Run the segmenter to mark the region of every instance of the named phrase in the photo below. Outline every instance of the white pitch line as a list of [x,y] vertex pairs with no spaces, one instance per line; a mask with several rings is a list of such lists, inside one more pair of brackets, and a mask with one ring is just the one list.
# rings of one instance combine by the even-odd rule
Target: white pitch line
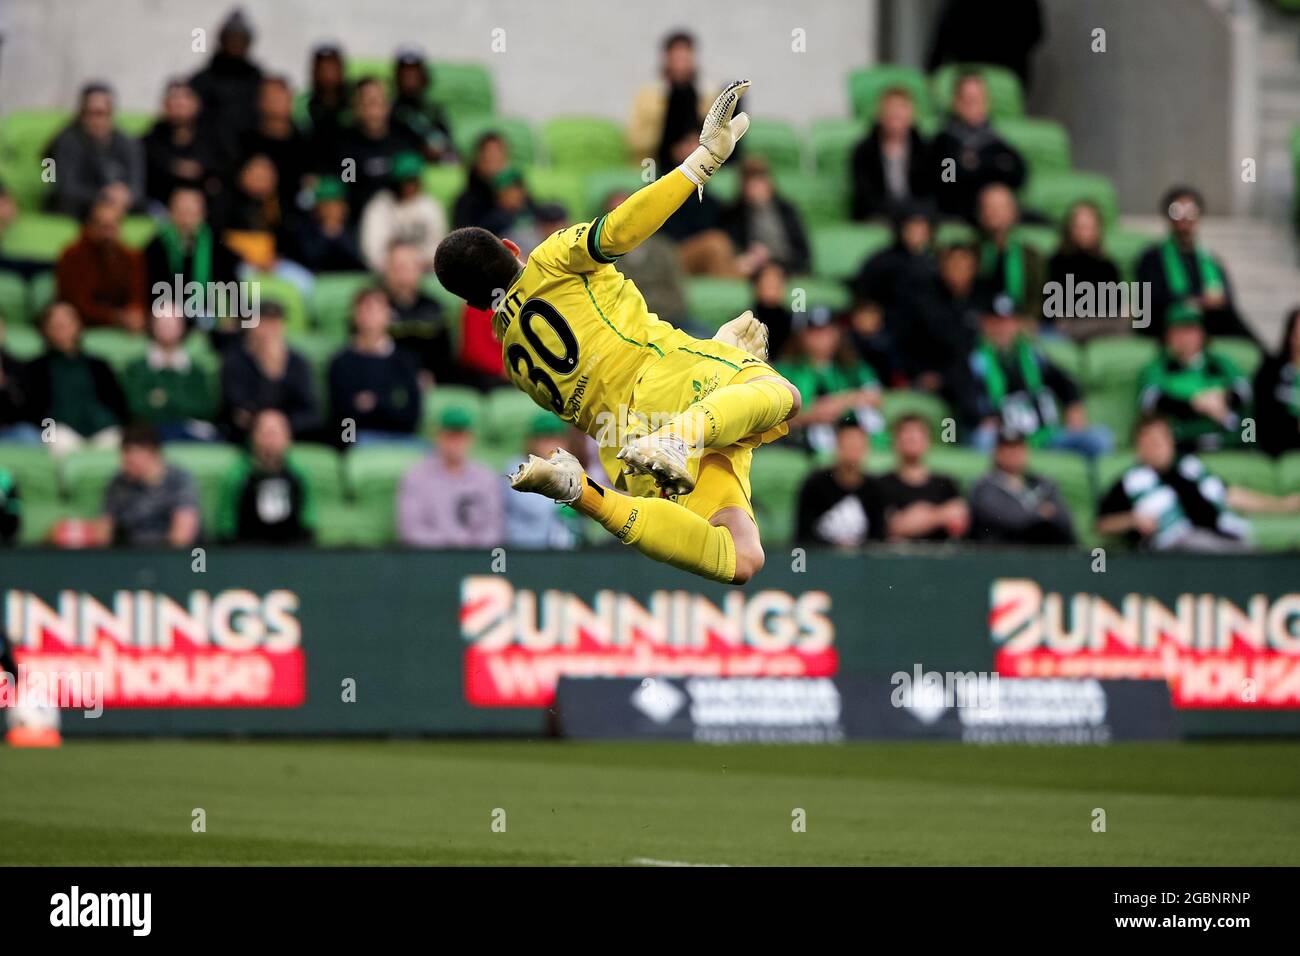
[[679,867],[690,868],[699,867],[706,868],[729,867],[729,864],[721,863],[696,863],[681,861],[661,860],[643,857],[637,857],[628,861],[634,865],[668,867]]

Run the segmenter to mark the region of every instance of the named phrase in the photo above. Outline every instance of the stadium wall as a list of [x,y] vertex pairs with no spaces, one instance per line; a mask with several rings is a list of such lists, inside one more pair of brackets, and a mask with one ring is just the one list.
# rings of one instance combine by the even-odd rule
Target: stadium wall
[[[655,78],[660,38],[685,25],[697,34],[708,76],[717,82],[745,74],[754,80],[753,109],[802,124],[809,118],[849,115],[845,75],[849,69],[874,61],[876,0],[839,0],[793,5],[786,0],[658,0],[654,3],[612,3],[607,0],[565,0],[560,4],[507,0],[491,4],[448,0],[368,0],[364,3],[312,0],[242,0],[257,32],[254,59],[303,83],[312,45],[326,39],[339,40],[350,55],[387,58],[399,44],[419,44],[433,59],[482,61],[492,69],[501,112],[537,119],[578,112],[626,119],[636,87]],[[206,29],[211,50],[223,6],[201,0],[8,0],[0,6],[0,26],[6,38],[0,56],[0,109],[71,107],[80,84],[95,77],[111,79],[125,109],[148,110],[157,107],[165,78],[201,69],[209,55],[191,51],[192,30]],[[805,30],[806,53],[792,50],[792,30]],[[505,50],[494,53],[492,43],[503,37]],[[574,25],[600,25],[588,33]]]
[[1087,552],[772,554],[759,583],[742,590],[712,585],[622,550],[576,553],[212,550],[196,556],[186,552],[0,552],[3,622],[22,667],[48,674],[101,674],[101,717],[64,712],[70,734],[536,734],[546,732],[557,673],[888,677],[899,672],[997,672],[1009,676],[1168,677],[1182,734],[1300,734],[1300,558],[1112,555],[1104,572]]

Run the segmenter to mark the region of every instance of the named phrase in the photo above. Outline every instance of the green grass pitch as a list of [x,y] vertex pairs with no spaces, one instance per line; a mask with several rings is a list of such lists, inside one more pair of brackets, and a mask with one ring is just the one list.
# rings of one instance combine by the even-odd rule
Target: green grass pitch
[[[980,747],[940,744],[864,744],[794,747],[443,741],[80,741],[52,751],[11,751],[1,754],[6,795],[0,803],[0,845],[5,865],[653,864],[810,865],[1260,865],[1300,863],[1300,746],[1298,742],[1116,745],[1108,748]],[[1106,811],[1106,833],[1092,832],[1094,807]],[[206,811],[206,833],[191,832],[194,809]],[[795,808],[806,811],[806,832],[792,832]],[[493,832],[494,810],[504,810],[505,832]]]

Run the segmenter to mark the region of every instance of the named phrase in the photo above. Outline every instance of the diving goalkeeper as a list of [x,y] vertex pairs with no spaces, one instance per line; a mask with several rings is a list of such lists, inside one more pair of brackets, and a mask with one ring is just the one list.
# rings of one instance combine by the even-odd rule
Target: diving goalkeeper
[[745,584],[763,565],[764,555],[750,499],[749,475],[753,449],[786,433],[785,422],[800,411],[800,393],[767,364],[767,329],[748,312],[723,326],[713,340],[695,339],[651,314],[638,288],[614,267],[618,259],[657,231],[679,206],[703,189],[749,126],[748,116],[734,110],[749,81],[735,81],[722,92],[707,114],[698,148],[678,168],[638,191],[605,216],[556,231],[521,261],[518,246],[477,227],[454,230],[438,245],[434,268],[443,286],[475,307],[494,309],[493,324],[510,381],[538,403],[597,439],[607,474],[619,476],[613,489],[590,480],[575,457],[561,449],[545,460],[533,455],[510,477],[513,489],[545,495],[595,520],[621,541],[652,558],[723,583]]

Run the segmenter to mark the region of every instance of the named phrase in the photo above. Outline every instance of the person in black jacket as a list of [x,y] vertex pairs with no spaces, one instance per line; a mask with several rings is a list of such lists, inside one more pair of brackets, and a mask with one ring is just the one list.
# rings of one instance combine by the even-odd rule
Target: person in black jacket
[[457,228],[482,224],[496,206],[495,178],[508,167],[510,158],[506,142],[498,133],[489,131],[482,134],[476,141],[468,164],[465,188],[452,207],[452,227]]
[[177,187],[186,186],[207,190],[214,177],[215,158],[210,129],[200,121],[201,102],[189,83],[181,79],[173,79],[166,84],[160,117],[142,140],[146,164],[146,193],[151,203],[164,207]]
[[53,421],[53,442],[56,453],[72,451],[87,445],[104,448],[115,448],[121,439],[121,428],[129,418],[125,396],[110,366],[101,359],[87,355],[81,349],[82,324],[76,309],[68,302],[56,301],[41,312],[39,327],[46,346],[45,351],[27,366],[25,377],[27,392],[26,408],[29,420],[43,430]]
[[942,391],[945,374],[971,351],[978,337],[980,306],[976,293],[977,254],[975,245],[958,243],[946,246],[939,251],[937,273],[930,279],[920,281],[906,289],[902,303],[901,353],[905,372],[913,387],[927,391]]
[[942,214],[974,221],[976,196],[989,183],[1001,183],[1014,190],[1019,188],[1025,180],[1026,168],[1022,157],[994,131],[989,121],[989,99],[985,80],[977,73],[967,73],[959,76],[954,87],[952,109],[947,123],[932,142],[932,162],[936,178],[935,195]]
[[[184,286],[193,281],[207,288],[209,283],[234,283],[239,259],[216,235],[206,221],[206,200],[203,192],[194,187],[183,185],[174,189],[168,204],[168,217],[160,225],[157,234],[145,248],[146,298],[151,303],[163,298],[184,313],[184,303],[173,302],[178,283],[183,298],[189,298]],[[231,316],[187,316],[208,330]],[[211,299],[205,290],[204,301]]]
[[231,542],[276,545],[311,543],[314,536],[315,518],[309,480],[288,458],[293,436],[287,419],[279,410],[267,408],[254,415],[248,454],[234,465],[224,478],[217,532],[221,539]]
[[[1100,211],[1092,202],[1080,201],[1071,206],[1062,225],[1058,248],[1048,261],[1048,283],[1057,283],[1062,290],[1081,287],[1085,282],[1097,290],[1106,285],[1120,281],[1120,273],[1114,261],[1106,255],[1103,246],[1103,223]],[[1049,314],[1045,308],[1040,320],[1041,327],[1056,329],[1078,342],[1097,335],[1123,331],[1117,321],[1128,317],[1120,314],[1091,318],[1080,317],[1068,318]]]
[[792,205],[777,194],[767,162],[759,157],[748,157],[741,165],[741,190],[737,201],[725,210],[722,222],[736,249],[749,253],[753,262],[774,260],[790,274],[806,273],[809,269],[811,257],[807,236],[798,213]]
[[860,221],[880,216],[894,217],[906,206],[933,195],[937,175],[928,144],[915,127],[913,101],[910,93],[901,87],[884,91],[879,101],[877,119],[867,137],[854,148],[851,158],[852,182],[852,218]]
[[315,437],[321,425],[311,368],[301,354],[289,348],[284,336],[283,309],[277,302],[265,301],[261,303],[259,322],[245,330],[240,344],[225,351],[221,370],[222,408],[219,418],[228,438],[237,443],[244,443],[257,411],[267,408],[279,409],[288,419],[296,439],[310,439]]
[[1259,444],[1264,451],[1275,456],[1291,451],[1300,450],[1300,308],[1294,308],[1289,315],[1278,352],[1267,357],[1257,371],[1253,390]]
[[[937,274],[937,264],[933,248],[934,227],[932,207],[927,203],[911,203],[899,208],[893,224],[894,242],[866,260],[851,284],[855,302],[855,311],[863,320],[853,323],[854,339],[859,351],[877,370],[883,380],[889,382],[904,373],[903,344],[906,337],[907,315],[907,299],[917,287],[932,284]],[[867,321],[867,310],[879,311],[879,322]]]
[[391,183],[393,159],[401,153],[421,150],[423,143],[417,134],[393,116],[387,92],[382,82],[375,77],[367,77],[357,84],[354,96],[354,123],[343,132],[334,169],[342,169],[344,163],[354,163],[355,180],[350,185],[349,204],[355,218],[359,218],[361,211],[373,196]]
[[970,493],[971,539],[1008,544],[1035,545],[1069,545],[1075,542],[1070,510],[1056,484],[1028,470],[1029,446],[1026,434],[1006,425],[999,428],[990,471],[974,483]]
[[402,47],[395,53],[394,76],[395,98],[393,108],[394,117],[418,135],[423,142],[423,157],[431,162],[441,162],[455,157],[449,126],[439,104],[428,97],[433,78],[424,53],[415,47]]
[[0,314],[0,442],[34,443],[40,440],[39,429],[30,422],[27,412],[27,373],[26,364],[18,360],[3,348],[4,334],[4,319]]
[[297,118],[309,135],[313,167],[319,171],[337,155],[343,131],[350,121],[350,106],[352,99],[352,87],[346,80],[342,48],[333,43],[324,43],[313,49],[310,70],[310,90],[305,109],[305,118],[300,113]]
[[422,408],[422,398],[418,381],[418,359],[409,352],[398,348],[390,334],[391,308],[386,296],[376,287],[359,291],[353,302],[353,333],[349,345],[330,362],[328,377],[333,421],[347,434],[350,421],[356,442],[421,441],[416,434]]
[[262,75],[261,69],[249,59],[249,53],[253,40],[251,25],[240,9],[236,7],[222,24],[218,38],[218,48],[206,67],[192,77],[190,83],[202,101],[205,127],[212,130],[217,151],[217,163],[224,173],[231,171],[238,159],[241,136],[255,125],[257,114],[257,101]]
[[869,541],[882,541],[885,535],[883,506],[873,481],[863,470],[869,444],[867,434],[852,416],[837,424],[834,464],[828,468],[810,474],[800,489],[798,500],[796,538],[798,544],[855,548]]
[[932,72],[947,63],[985,63],[1003,66],[1017,74],[1023,86],[1028,87],[1030,80],[1030,55],[1043,39],[1045,30],[1039,0],[1001,0],[992,16],[990,6],[980,0],[948,0],[937,20],[926,70]]

